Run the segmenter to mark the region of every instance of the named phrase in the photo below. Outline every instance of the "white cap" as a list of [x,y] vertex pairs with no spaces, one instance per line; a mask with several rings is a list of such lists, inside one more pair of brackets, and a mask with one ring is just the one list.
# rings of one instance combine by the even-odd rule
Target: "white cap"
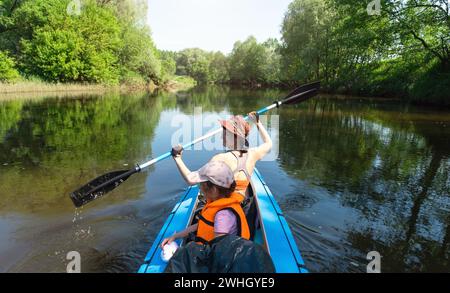
[[209,181],[214,184],[226,188],[230,188],[234,181],[234,175],[232,171],[228,165],[222,161],[210,161],[197,171],[191,172],[188,176],[189,181],[195,184]]

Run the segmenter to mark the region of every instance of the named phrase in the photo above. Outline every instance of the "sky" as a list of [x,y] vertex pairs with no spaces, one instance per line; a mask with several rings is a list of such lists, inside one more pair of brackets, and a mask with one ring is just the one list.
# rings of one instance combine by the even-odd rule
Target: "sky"
[[250,35],[255,36],[258,41],[262,42],[269,38],[282,38],[280,33],[282,20],[289,4],[293,0],[148,0],[148,23],[151,27],[153,39],[158,49],[177,51],[187,48],[199,48],[209,51],[220,51],[230,53],[235,42],[239,40],[243,41]]

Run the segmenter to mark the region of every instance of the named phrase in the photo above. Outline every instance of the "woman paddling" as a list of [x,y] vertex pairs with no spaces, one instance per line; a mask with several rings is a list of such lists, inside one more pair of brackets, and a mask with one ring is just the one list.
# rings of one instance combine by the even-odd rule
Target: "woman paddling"
[[200,214],[198,223],[190,226],[183,231],[176,233],[172,236],[163,240],[161,246],[162,248],[176,239],[185,237],[194,231],[196,234],[195,241],[205,244],[220,236],[227,235],[236,235],[248,240],[250,236],[249,228],[247,222],[246,217],[240,203],[241,201],[240,197],[234,192],[236,185],[234,178],[234,174],[227,164],[221,161],[213,161],[208,163],[196,172],[192,172],[190,177],[194,185],[200,183],[200,189],[205,196],[207,201]]
[[[241,203],[245,198],[245,194],[255,167],[256,162],[264,157],[272,149],[272,141],[267,131],[259,120],[259,115],[254,111],[249,114],[249,119],[255,123],[263,140],[263,144],[253,148],[249,148],[248,138],[250,131],[250,124],[241,116],[234,116],[228,120],[223,120],[219,121],[223,129],[222,138],[223,144],[229,151],[224,153],[218,154],[211,158],[210,162],[217,161],[223,161],[228,165],[233,172],[236,183],[235,193],[240,197]],[[172,155],[182,176],[189,185],[194,185],[193,174],[185,164],[182,159],[183,148],[179,145],[172,149]]]

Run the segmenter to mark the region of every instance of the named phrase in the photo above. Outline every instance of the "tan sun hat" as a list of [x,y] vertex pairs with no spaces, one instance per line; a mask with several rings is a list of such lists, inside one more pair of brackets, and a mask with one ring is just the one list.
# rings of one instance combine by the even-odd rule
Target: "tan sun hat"
[[234,181],[234,176],[232,171],[229,166],[225,163],[221,161],[210,161],[197,171],[191,173],[187,176],[190,182],[194,184],[205,182],[209,181],[214,184],[226,188],[230,188]]
[[238,116],[234,116],[227,120],[219,120],[220,125],[230,132],[239,136],[242,138],[246,138],[249,134],[251,128],[249,123],[245,120],[243,116],[239,115]]

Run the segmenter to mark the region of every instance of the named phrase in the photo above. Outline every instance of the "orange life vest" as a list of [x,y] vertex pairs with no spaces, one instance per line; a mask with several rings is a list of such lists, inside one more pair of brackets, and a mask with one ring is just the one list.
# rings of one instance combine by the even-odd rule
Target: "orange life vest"
[[245,195],[248,187],[250,183],[248,180],[235,180],[236,184],[236,187],[234,193],[238,193],[241,197],[241,202],[245,199]]
[[206,204],[199,215],[198,227],[197,232],[197,242],[207,243],[215,238],[214,227],[214,221],[216,213],[221,210],[228,209],[232,211],[235,214],[237,222],[237,235],[245,239],[250,240],[250,233],[248,224],[243,210],[240,204],[242,200],[240,194],[235,192],[231,194],[231,196],[227,198],[222,198],[214,201],[208,202]]

